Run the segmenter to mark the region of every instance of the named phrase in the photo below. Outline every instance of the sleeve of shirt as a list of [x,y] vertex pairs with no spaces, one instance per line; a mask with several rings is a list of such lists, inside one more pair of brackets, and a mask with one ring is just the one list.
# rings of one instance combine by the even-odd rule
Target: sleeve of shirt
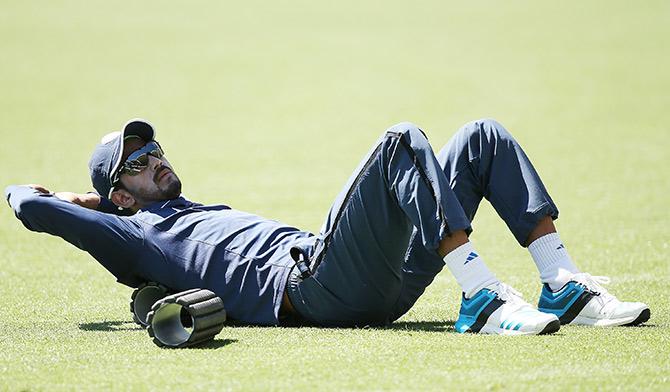
[[143,232],[139,224],[129,219],[97,211],[91,210],[57,198],[52,194],[44,194],[25,186],[8,186],[5,191],[5,195],[10,206],[19,220],[31,231],[48,233],[62,238],[82,250],[87,252],[116,277],[119,282],[132,287],[137,285],[142,281],[136,276],[134,264],[138,258],[143,244]]

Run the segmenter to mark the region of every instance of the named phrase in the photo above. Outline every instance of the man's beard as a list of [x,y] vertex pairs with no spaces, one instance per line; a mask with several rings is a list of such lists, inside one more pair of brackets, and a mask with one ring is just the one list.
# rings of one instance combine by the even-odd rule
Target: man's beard
[[181,195],[182,183],[172,169],[171,171],[174,177],[167,185],[164,189],[159,185],[157,177],[163,174],[162,171],[156,173],[154,180],[156,187],[150,191],[144,190],[139,191],[128,190],[135,199],[141,204],[146,205],[154,202],[168,200],[177,198]]
[[175,179],[173,181],[169,182],[167,188],[163,189],[159,187],[156,193],[160,193],[157,200],[161,200],[178,198],[181,194],[182,184],[180,180],[175,175]]

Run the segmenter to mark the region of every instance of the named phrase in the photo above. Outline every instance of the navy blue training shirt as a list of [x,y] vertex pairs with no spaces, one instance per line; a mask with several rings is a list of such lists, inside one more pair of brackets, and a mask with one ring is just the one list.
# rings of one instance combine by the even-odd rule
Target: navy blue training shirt
[[221,205],[206,206],[192,202],[182,197],[152,204],[130,216],[122,216],[91,210],[57,198],[51,194],[42,194],[32,188],[23,186],[8,186],[4,192],[16,215],[28,229],[58,236],[90,254],[123,284],[134,287],[145,281],[156,281],[176,291],[181,291],[192,288],[207,288],[221,297],[230,318],[246,323],[262,325],[277,325],[279,309],[289,273],[294,264],[289,253],[291,247],[298,246],[310,254],[316,238],[311,234],[283,224]]

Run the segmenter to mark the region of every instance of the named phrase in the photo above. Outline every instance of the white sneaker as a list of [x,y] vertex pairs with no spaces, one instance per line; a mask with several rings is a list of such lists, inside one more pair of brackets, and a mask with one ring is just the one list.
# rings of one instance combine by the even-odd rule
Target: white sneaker
[[558,331],[560,327],[559,318],[552,314],[542,313],[523,300],[520,293],[504,283],[498,283],[493,286],[480,290],[472,297],[468,299],[463,295],[458,319],[455,325],[456,331],[462,333],[468,332],[489,334],[508,335],[523,335],[548,334]]
[[599,276],[593,276],[587,273],[578,273],[573,276],[570,282],[557,291],[552,291],[547,284],[544,285],[539,302],[538,309],[543,312],[555,314],[563,324],[571,324],[595,326],[605,326],[638,325],[650,319],[650,310],[646,304],[638,302],[621,302],[601,285],[610,283],[609,277]]

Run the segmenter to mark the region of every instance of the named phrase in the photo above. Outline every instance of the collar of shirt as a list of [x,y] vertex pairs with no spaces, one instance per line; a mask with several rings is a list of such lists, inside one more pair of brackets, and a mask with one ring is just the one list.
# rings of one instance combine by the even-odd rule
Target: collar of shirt
[[182,195],[174,199],[159,201],[150,204],[139,210],[142,211],[155,212],[164,208],[174,208],[172,207],[181,208],[187,208],[195,206],[199,206],[202,204],[195,203],[188,200]]

